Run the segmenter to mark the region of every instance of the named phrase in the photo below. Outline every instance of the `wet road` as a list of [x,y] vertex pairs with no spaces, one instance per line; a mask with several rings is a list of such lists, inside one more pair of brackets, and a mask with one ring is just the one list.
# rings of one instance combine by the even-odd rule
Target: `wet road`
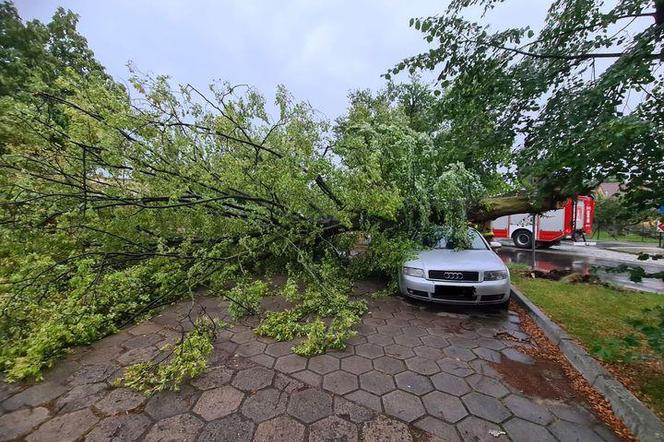
[[[561,270],[570,270],[577,273],[586,274],[592,273],[593,267],[613,267],[626,263],[617,260],[594,256],[588,253],[587,247],[577,253],[566,250],[557,250],[555,247],[551,249],[538,249],[535,254],[535,269],[542,271]],[[640,283],[631,282],[627,274],[616,274],[599,271],[597,275],[601,280],[632,289],[664,294],[664,282],[656,279],[645,279]],[[505,263],[518,263],[528,265],[533,265],[533,251],[520,249],[505,244],[496,251]],[[663,269],[662,264],[648,264],[640,262],[636,263],[630,262],[629,265],[637,265],[649,272],[659,271]]]

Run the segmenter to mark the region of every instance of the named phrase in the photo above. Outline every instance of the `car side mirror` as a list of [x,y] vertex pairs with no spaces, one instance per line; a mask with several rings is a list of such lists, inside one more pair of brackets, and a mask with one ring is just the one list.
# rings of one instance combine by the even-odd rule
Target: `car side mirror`
[[502,244],[499,242],[495,241],[491,241],[490,243],[490,247],[493,249],[497,249],[502,247]]

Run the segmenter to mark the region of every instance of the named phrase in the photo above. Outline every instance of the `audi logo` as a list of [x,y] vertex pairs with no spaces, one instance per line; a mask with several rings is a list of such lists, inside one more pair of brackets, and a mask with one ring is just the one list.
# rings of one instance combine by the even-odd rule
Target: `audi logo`
[[443,279],[452,280],[459,280],[463,279],[463,273],[459,272],[444,272],[443,275]]

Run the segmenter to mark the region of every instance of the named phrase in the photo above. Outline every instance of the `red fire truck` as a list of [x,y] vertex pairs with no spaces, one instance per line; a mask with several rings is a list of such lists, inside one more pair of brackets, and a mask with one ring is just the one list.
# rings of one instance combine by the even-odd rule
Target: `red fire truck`
[[592,233],[595,203],[591,196],[579,196],[575,199],[568,199],[560,209],[548,211],[536,216],[534,229],[531,214],[515,214],[498,218],[491,223],[492,231],[495,238],[512,238],[516,246],[520,248],[532,248],[533,230],[537,247],[547,247],[557,244],[564,238],[570,238],[577,241]]

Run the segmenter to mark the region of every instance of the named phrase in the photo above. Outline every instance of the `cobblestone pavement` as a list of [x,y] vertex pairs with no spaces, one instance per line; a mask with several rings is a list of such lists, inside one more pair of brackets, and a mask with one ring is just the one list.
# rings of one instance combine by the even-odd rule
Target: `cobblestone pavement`
[[[334,352],[308,359],[292,354],[291,343],[278,343],[252,333],[253,319],[237,325],[219,335],[207,372],[183,386],[179,392],[167,392],[148,398],[127,389],[111,387],[124,366],[153,357],[164,344],[178,339],[180,319],[189,309],[187,302],[171,307],[150,320],[77,351],[46,374],[44,382],[32,385],[0,384],[0,441],[14,440],[39,441],[300,441],[439,441],[609,441],[617,438],[584,407],[560,372],[529,357],[518,349],[528,343],[528,336],[520,330],[518,316],[513,313],[451,313],[432,306],[414,304],[395,298],[370,301],[370,312],[364,318],[356,336],[344,352]],[[218,299],[202,297],[197,300],[213,316],[227,318],[224,306]]]

